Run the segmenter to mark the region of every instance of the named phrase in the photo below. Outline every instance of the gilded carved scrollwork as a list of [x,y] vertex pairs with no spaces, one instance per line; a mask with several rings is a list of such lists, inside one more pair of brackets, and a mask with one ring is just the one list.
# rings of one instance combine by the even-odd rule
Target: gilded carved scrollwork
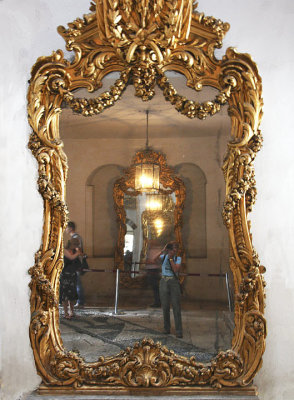
[[[260,264],[252,243],[248,215],[255,201],[256,191],[253,162],[263,142],[259,128],[262,113],[261,80],[255,64],[249,55],[237,53],[234,49],[228,49],[222,60],[215,59],[214,50],[220,47],[229,25],[216,19],[197,12],[197,6],[190,0],[148,0],[140,2],[132,0],[105,0],[90,4],[92,13],[70,23],[68,28],[59,27],[58,31],[65,38],[67,50],[75,52],[74,61],[67,61],[60,50],[47,57],[40,57],[32,69],[28,98],[28,118],[33,132],[28,145],[37,160],[39,168],[38,187],[44,201],[44,223],[41,249],[36,253],[35,265],[31,269],[31,313],[30,336],[37,369],[46,387],[98,388],[102,385],[121,387],[214,386],[244,386],[251,382],[261,365],[266,333],[264,315],[264,281],[262,275],[265,270]],[[58,307],[59,277],[63,263],[63,231],[68,218],[65,200],[65,184],[67,176],[67,161],[59,135],[59,118],[62,102],[67,103],[74,111],[86,116],[98,113],[117,102],[128,84],[134,85],[137,96],[146,101],[153,97],[156,84],[163,90],[165,98],[180,112],[190,118],[205,118],[218,112],[223,104],[228,104],[232,125],[231,137],[223,167],[226,184],[226,198],[223,210],[223,218],[229,233],[231,248],[230,266],[234,277],[235,305],[235,327],[231,350],[221,352],[208,364],[200,364],[193,358],[180,357],[170,350],[147,339],[113,357],[100,357],[96,363],[86,363],[75,353],[65,351],[60,337]],[[189,87],[199,91],[206,84],[220,91],[215,99],[200,104],[178,95],[165,76],[165,71],[174,70],[185,75]],[[83,88],[94,91],[101,87],[103,77],[113,71],[120,72],[120,77],[109,91],[92,100],[75,98],[74,89]],[[119,182],[116,190],[117,210],[121,210],[125,188],[123,182]],[[121,223],[119,234],[122,239],[125,232]],[[181,211],[179,214],[177,226],[181,226]]]

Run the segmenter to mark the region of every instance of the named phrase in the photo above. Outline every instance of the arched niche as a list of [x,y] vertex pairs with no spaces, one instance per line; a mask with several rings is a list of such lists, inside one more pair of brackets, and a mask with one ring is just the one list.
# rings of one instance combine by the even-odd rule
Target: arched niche
[[87,199],[86,204],[86,236],[91,247],[90,255],[94,257],[114,257],[115,248],[116,244],[117,232],[116,214],[113,205],[113,190],[114,182],[123,174],[123,167],[115,164],[110,164],[106,165],[103,165],[94,170],[88,178],[86,184]]

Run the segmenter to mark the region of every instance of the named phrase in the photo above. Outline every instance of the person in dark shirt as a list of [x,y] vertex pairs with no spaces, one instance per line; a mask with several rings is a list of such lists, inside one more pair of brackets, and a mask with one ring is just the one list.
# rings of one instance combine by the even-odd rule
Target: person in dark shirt
[[82,254],[79,245],[79,239],[74,238],[69,241],[68,246],[64,250],[64,267],[61,274],[60,279],[60,301],[63,306],[65,318],[70,320],[74,315],[74,305],[78,299],[77,288],[77,271],[81,268],[81,263],[79,259],[80,255]]
[[[77,270],[77,289],[78,297],[76,306],[79,308],[84,308],[85,299],[84,298],[84,292],[81,279],[81,270]],[[82,254],[83,252],[83,242],[81,237],[76,231],[76,226],[75,222],[71,221],[69,221],[66,229],[66,233],[72,238],[70,239],[77,239],[79,242],[79,247],[81,251]],[[81,262],[81,257],[80,260]]]

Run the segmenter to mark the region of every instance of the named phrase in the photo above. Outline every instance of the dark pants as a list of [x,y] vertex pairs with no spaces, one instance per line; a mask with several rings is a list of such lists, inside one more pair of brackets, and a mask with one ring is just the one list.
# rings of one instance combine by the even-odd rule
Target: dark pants
[[153,292],[154,300],[154,305],[156,305],[160,307],[160,300],[159,289],[160,273],[158,269],[149,269],[151,270],[147,270],[147,282],[148,286],[152,288]]
[[166,332],[170,332],[170,304],[172,305],[175,324],[176,335],[182,335],[181,305],[181,294],[180,285],[177,279],[173,277],[167,279],[164,277],[162,277],[159,288],[160,292],[160,298],[163,312],[164,324],[164,329]]

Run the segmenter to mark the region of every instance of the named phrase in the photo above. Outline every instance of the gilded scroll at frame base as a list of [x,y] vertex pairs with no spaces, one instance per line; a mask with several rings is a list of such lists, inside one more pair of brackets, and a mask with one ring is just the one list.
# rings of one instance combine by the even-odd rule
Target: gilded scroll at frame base
[[[39,170],[38,188],[44,200],[44,225],[41,249],[36,253],[35,265],[31,269],[31,313],[30,336],[37,369],[43,382],[40,392],[51,392],[59,388],[62,393],[104,392],[115,394],[151,388],[159,393],[213,393],[214,389],[229,387],[229,392],[245,392],[237,387],[248,386],[261,366],[265,344],[266,328],[264,316],[264,270],[253,247],[247,216],[254,204],[256,192],[253,163],[262,143],[259,127],[262,114],[261,79],[250,56],[229,48],[221,61],[214,57],[214,48],[219,48],[229,25],[197,12],[191,0],[162,1],[150,0],[139,2],[129,0],[113,1],[107,0],[91,6],[92,13],[74,21],[67,29],[59,26],[59,31],[66,41],[66,48],[75,52],[74,62],[67,61],[60,50],[47,57],[40,57],[33,67],[28,94],[28,116],[33,132],[28,145],[38,162]],[[146,339],[112,357],[100,357],[96,363],[87,363],[76,353],[65,351],[60,336],[58,303],[59,277],[63,264],[63,233],[67,220],[67,208],[65,202],[65,186],[67,175],[67,161],[59,135],[58,125],[62,102],[66,102],[75,112],[88,116],[98,114],[118,101],[128,84],[134,84],[136,95],[146,101],[154,96],[154,88],[156,84],[177,111],[190,118],[204,119],[217,113],[224,104],[228,104],[232,125],[232,140],[229,144],[223,168],[226,184],[226,199],[223,211],[224,222],[228,229],[231,246],[230,266],[234,277],[235,303],[235,327],[231,350],[219,353],[209,364],[201,364],[193,357],[189,359],[179,356],[159,343]],[[185,98],[177,93],[164,75],[169,69],[186,75],[188,86],[200,91],[203,85],[210,85],[220,91],[215,99],[200,103]],[[110,90],[93,99],[75,98],[73,92],[77,87],[93,91],[101,87],[103,77],[114,71],[119,71],[121,76]]]

